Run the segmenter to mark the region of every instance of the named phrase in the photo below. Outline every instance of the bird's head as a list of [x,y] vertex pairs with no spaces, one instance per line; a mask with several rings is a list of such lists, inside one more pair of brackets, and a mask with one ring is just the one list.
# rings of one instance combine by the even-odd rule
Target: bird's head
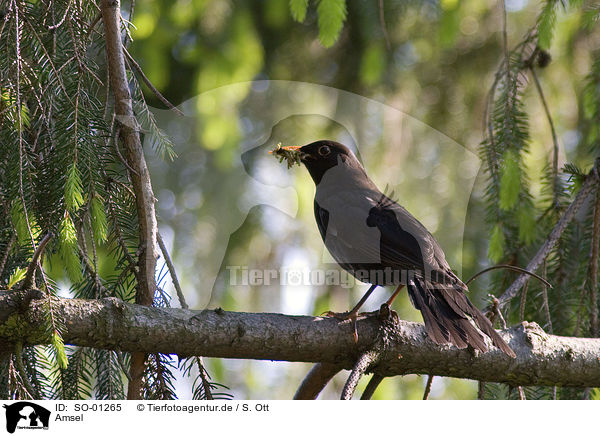
[[349,148],[337,142],[328,140],[321,140],[302,146],[293,146],[281,147],[271,152],[271,153],[287,159],[289,165],[299,161],[305,165],[316,184],[320,182],[325,172],[340,164],[345,164],[353,167],[362,168],[362,167],[353,153]]

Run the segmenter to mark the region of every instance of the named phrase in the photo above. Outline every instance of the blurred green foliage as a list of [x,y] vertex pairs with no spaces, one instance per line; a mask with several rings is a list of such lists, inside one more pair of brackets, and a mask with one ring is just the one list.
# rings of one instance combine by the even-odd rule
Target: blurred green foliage
[[[135,0],[135,6],[124,0],[122,10],[131,39],[127,48],[156,88],[187,115],[182,118],[167,110],[152,91],[132,78],[134,107],[144,138],[155,192],[160,229],[178,271],[191,308],[219,307],[233,311],[265,311],[317,315],[327,310],[343,311],[353,306],[365,286],[299,285],[232,285],[229,266],[260,269],[338,269],[324,249],[313,218],[314,185],[302,167],[288,170],[266,153],[279,142],[298,145],[327,136],[354,147],[374,180],[383,188],[388,185],[398,199],[434,233],[464,281],[491,263],[510,262],[523,266],[550,229],[600,150],[600,77],[598,7],[585,2],[506,0],[509,62],[503,46],[503,11],[499,2],[472,0],[407,0],[361,1],[331,0]],[[15,98],[11,39],[0,40],[0,117],[1,150],[9,157],[1,168],[0,199],[5,209],[0,215],[0,253],[15,252],[0,275],[3,284],[17,285],[43,228],[58,231],[44,264],[51,285],[65,295],[99,298],[99,282],[109,294],[131,300],[135,287],[132,257],[137,256],[135,207],[128,193],[126,172],[110,140],[111,120],[102,118],[105,100],[101,36],[87,27],[97,13],[92,4],[73,21],[77,38],[62,28],[54,36],[40,20],[29,19],[21,50],[33,68],[22,73],[33,83],[23,101]],[[522,314],[559,334],[589,334],[588,313],[582,309],[587,264],[581,262],[589,252],[589,207],[577,225],[571,226],[547,265],[557,284],[549,296],[552,324],[543,310],[544,289],[533,283]],[[54,392],[63,389],[62,398],[122,397],[126,359],[121,353],[88,349],[65,349],[57,329],[53,329],[53,348],[38,348],[28,357],[53,373]],[[227,385],[236,399],[290,398],[311,365],[297,363],[204,359],[213,381]],[[544,108],[534,86],[521,86],[527,73],[521,57],[529,43],[544,51],[545,58],[536,57],[535,70],[544,91],[558,139],[558,165],[570,164],[557,180],[552,180],[553,142]],[[49,158],[39,163],[34,152],[25,154],[26,168],[43,167],[44,183],[25,179],[26,188],[36,192],[20,201],[16,162],[22,162],[13,137],[36,144],[35,131],[43,132],[52,131],[40,139]],[[193,379],[181,376],[168,356],[152,355],[148,374],[167,374],[165,395],[191,399]],[[421,399],[427,377],[409,375],[384,380],[374,398]],[[430,399],[476,398],[477,386],[474,381],[435,378]],[[469,298],[482,308],[490,292],[501,293],[514,275],[500,273],[474,281]],[[51,128],[34,97],[42,93],[62,115]],[[422,320],[403,293],[393,307],[403,319]],[[163,306],[174,293],[161,261],[158,278]],[[341,373],[325,389],[322,398],[337,398],[348,373]],[[517,394],[505,386],[486,385],[487,397],[512,398]],[[369,309],[388,298],[390,290],[378,289],[371,298]],[[77,49],[89,50],[86,68],[76,65]],[[549,390],[529,388],[527,398],[548,398]],[[34,60],[54,58],[62,75]],[[39,2],[30,2],[29,13],[47,16]],[[509,323],[520,322],[515,301],[509,312]],[[54,2],[59,16],[67,15],[65,2]],[[57,91],[56,95],[34,88],[41,83]],[[41,49],[58,42],[58,50],[51,55]],[[82,96],[78,113],[68,102]],[[186,371],[195,377],[194,361],[187,362]],[[564,390],[565,399],[581,393]],[[16,32],[11,20],[5,32]],[[574,282],[582,295],[571,293]],[[29,32],[37,28],[44,40]],[[148,387],[149,397],[161,396]],[[149,375],[148,384],[161,384]]]
[[[219,192],[226,192],[229,207],[239,207],[239,198],[247,188],[238,153],[260,144],[265,150],[286,138],[293,144],[315,126],[290,125],[274,134],[263,128],[258,135],[243,124],[267,112],[289,107],[302,111],[303,101],[289,94],[288,99],[274,99],[252,110],[255,91],[249,82],[218,92],[205,92],[219,87],[250,80],[286,80],[326,85],[380,101],[418,119],[476,153],[484,132],[485,98],[502,57],[502,10],[495,2],[465,1],[385,1],[381,11],[377,2],[289,1],[289,8],[276,1],[137,1],[131,50],[155,85],[175,104],[183,103],[198,120],[182,141],[194,143],[192,160],[165,165],[155,162],[154,183],[169,190],[167,208],[182,218],[168,221],[173,238],[174,258],[187,264],[186,272],[198,268],[187,250],[179,253],[177,238],[208,239],[228,224],[213,221],[216,212],[206,208]],[[590,49],[599,36],[580,27],[585,10],[566,11],[558,2],[507,1],[509,47],[520,41],[540,12],[540,47],[548,49],[552,57],[551,66],[539,72],[559,135],[561,163],[567,160],[590,166],[589,156],[578,147],[578,99],[592,60]],[[312,181],[297,169],[291,182],[298,195],[298,224],[285,224],[286,234],[271,234],[268,227],[281,224],[267,210],[252,210],[229,240],[210,305],[232,310],[283,310],[281,289],[265,287],[226,287],[223,265],[241,265],[259,268],[280,266],[296,247],[311,247],[318,256],[320,244],[312,217]],[[534,202],[544,201],[538,195],[544,183],[542,175],[552,147],[543,110],[534,92],[527,88],[523,99],[529,119],[529,143],[519,160],[508,159],[501,175],[500,208],[510,210],[516,206],[520,190],[520,159],[524,162]],[[232,385],[237,398],[290,397],[307,365],[275,363],[210,360],[209,369],[220,379]],[[503,259],[507,247],[501,223],[490,229],[483,221],[485,176],[480,172],[468,205],[463,246],[444,245],[444,235],[436,234],[451,258],[462,258],[462,275],[464,280],[488,264]],[[372,141],[375,146],[361,149],[361,157],[381,184],[398,181],[396,174],[389,174],[389,158],[401,154],[402,142],[426,143],[429,134],[416,131],[416,138],[405,138],[401,120],[385,134],[370,133],[378,119],[353,120],[360,129],[352,139],[362,145]],[[360,293],[327,287],[308,291],[309,313],[317,314],[331,308],[343,310],[351,306]],[[425,381],[420,378],[405,377],[385,382],[377,393],[382,398],[420,398]],[[433,391],[432,398],[474,398],[477,388],[472,382],[445,380]],[[532,206],[518,207],[519,240],[532,244],[535,222]],[[472,297],[481,307],[490,282],[482,277],[472,287]],[[460,157],[445,156],[439,158],[450,173],[440,180],[453,180],[452,172],[460,169]],[[404,318],[420,320],[404,297],[396,308]],[[419,197],[399,199],[415,214],[429,215],[420,209]],[[201,197],[205,207],[192,208],[193,217],[186,217],[184,202],[192,202]],[[326,124],[318,129],[324,135],[340,138],[338,129]],[[334,397],[345,377],[341,376],[325,393],[325,397]],[[203,161],[202,167],[183,177],[187,163]],[[450,198],[459,196],[462,184],[445,186]],[[193,151],[175,142],[181,160]],[[274,377],[252,375],[265,365]],[[225,189],[212,188],[211,179],[228,184]],[[273,177],[287,184],[289,175],[277,172]],[[148,91],[145,96],[153,106],[162,106]],[[439,217],[440,221],[463,221],[460,216]],[[207,297],[198,296],[196,303],[206,304]],[[196,282],[185,273],[183,282]],[[277,117],[263,117],[274,125]],[[393,170],[403,172],[401,161]],[[332,114],[340,115],[340,102]],[[208,241],[205,250],[215,249]]]

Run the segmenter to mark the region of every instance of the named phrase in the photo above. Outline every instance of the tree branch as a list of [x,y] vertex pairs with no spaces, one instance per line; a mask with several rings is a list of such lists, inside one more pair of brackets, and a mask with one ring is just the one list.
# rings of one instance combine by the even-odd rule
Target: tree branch
[[351,400],[353,396],[360,379],[372,365],[376,364],[380,359],[381,355],[379,352],[371,351],[367,351],[360,356],[353,367],[350,375],[348,378],[341,395],[341,400]]
[[[152,305],[156,285],[155,278],[156,261],[158,256],[157,243],[157,224],[154,204],[155,200],[139,134],[139,125],[134,115],[125,66],[123,45],[121,39],[121,29],[120,4],[119,0],[102,0],[101,9],[105,33],[107,58],[111,87],[113,92],[116,117],[120,124],[120,136],[125,146],[127,163],[135,194],[137,215],[139,227],[138,265],[136,302],[145,305]],[[145,362],[145,355],[133,353],[131,360],[131,379],[128,389],[128,399],[140,399],[140,393]]]
[[[598,186],[599,178],[600,158],[596,160],[592,170],[581,187],[572,203],[568,207],[560,219],[536,254],[527,266],[526,270],[530,272],[535,272],[542,264],[553,248],[570,222],[574,217],[592,191]],[[498,299],[500,308],[514,298],[525,283],[529,280],[529,276],[521,274]]]
[[[518,356],[512,359],[490,345],[490,351],[476,355],[467,349],[461,350],[451,346],[439,346],[429,340],[422,324],[404,321],[382,331],[380,322],[376,317],[360,318],[357,323],[359,342],[354,342],[352,324],[329,318],[262,313],[240,313],[217,310],[192,311],[172,308],[155,308],[126,303],[115,298],[96,300],[54,299],[55,313],[65,322],[64,342],[75,345],[132,352],[176,354],[182,357],[200,355],[210,357],[331,363],[350,369],[360,356],[382,341],[387,344],[378,362],[371,370],[381,376],[424,374],[472,379],[518,386],[534,385],[587,387],[600,385],[600,339],[564,337],[548,335],[537,324],[526,322],[500,333]],[[46,305],[43,300],[31,300],[27,309],[23,310],[24,291],[0,291],[0,344],[22,342],[24,346],[43,343],[48,340],[44,330]]]
[[317,398],[320,393],[337,373],[343,369],[341,366],[329,363],[318,362],[313,366],[300,385],[293,398],[295,400],[313,400]]

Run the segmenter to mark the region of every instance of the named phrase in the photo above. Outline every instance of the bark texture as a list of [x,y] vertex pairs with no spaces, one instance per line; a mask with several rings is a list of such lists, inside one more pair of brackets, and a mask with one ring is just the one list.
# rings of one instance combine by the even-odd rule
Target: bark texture
[[[428,339],[423,324],[404,321],[394,323],[373,317],[359,319],[357,326],[359,341],[354,343],[352,324],[329,318],[263,313],[241,313],[218,310],[193,311],[173,308],[154,308],[126,303],[113,297],[100,300],[56,299],[56,313],[64,320],[66,327],[63,337],[66,343],[83,346],[143,353],[156,352],[186,356],[198,355],[213,357],[331,363],[351,370],[361,355],[370,350],[380,354],[376,364],[367,370],[383,376],[391,376],[413,373],[474,379],[482,381],[507,383],[515,386],[534,385],[587,387],[600,385],[600,339],[549,336],[535,323],[524,323],[500,332],[518,356],[513,360],[494,347],[484,354],[438,345]],[[21,340],[25,346],[42,343],[45,301],[36,299],[39,294],[0,291],[0,343],[8,345]]]

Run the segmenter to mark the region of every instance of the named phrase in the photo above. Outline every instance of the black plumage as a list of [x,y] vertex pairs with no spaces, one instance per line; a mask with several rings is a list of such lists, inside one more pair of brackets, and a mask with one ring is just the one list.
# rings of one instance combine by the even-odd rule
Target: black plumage
[[375,286],[395,285],[399,286],[406,285],[411,302],[422,314],[429,337],[438,344],[451,343],[462,349],[468,345],[483,352],[488,351],[482,332],[491,338],[493,344],[508,355],[515,357],[514,353],[493,327],[489,320],[470,302],[465,294],[467,287],[452,271],[439,244],[427,229],[403,207],[380,191],[367,175],[361,164],[347,147],[334,141],[318,141],[301,147],[283,147],[288,152],[296,152],[308,170],[316,186],[314,209],[316,221],[322,238],[329,252],[340,265],[360,280],[374,285],[350,314],[355,315],[359,307]]

